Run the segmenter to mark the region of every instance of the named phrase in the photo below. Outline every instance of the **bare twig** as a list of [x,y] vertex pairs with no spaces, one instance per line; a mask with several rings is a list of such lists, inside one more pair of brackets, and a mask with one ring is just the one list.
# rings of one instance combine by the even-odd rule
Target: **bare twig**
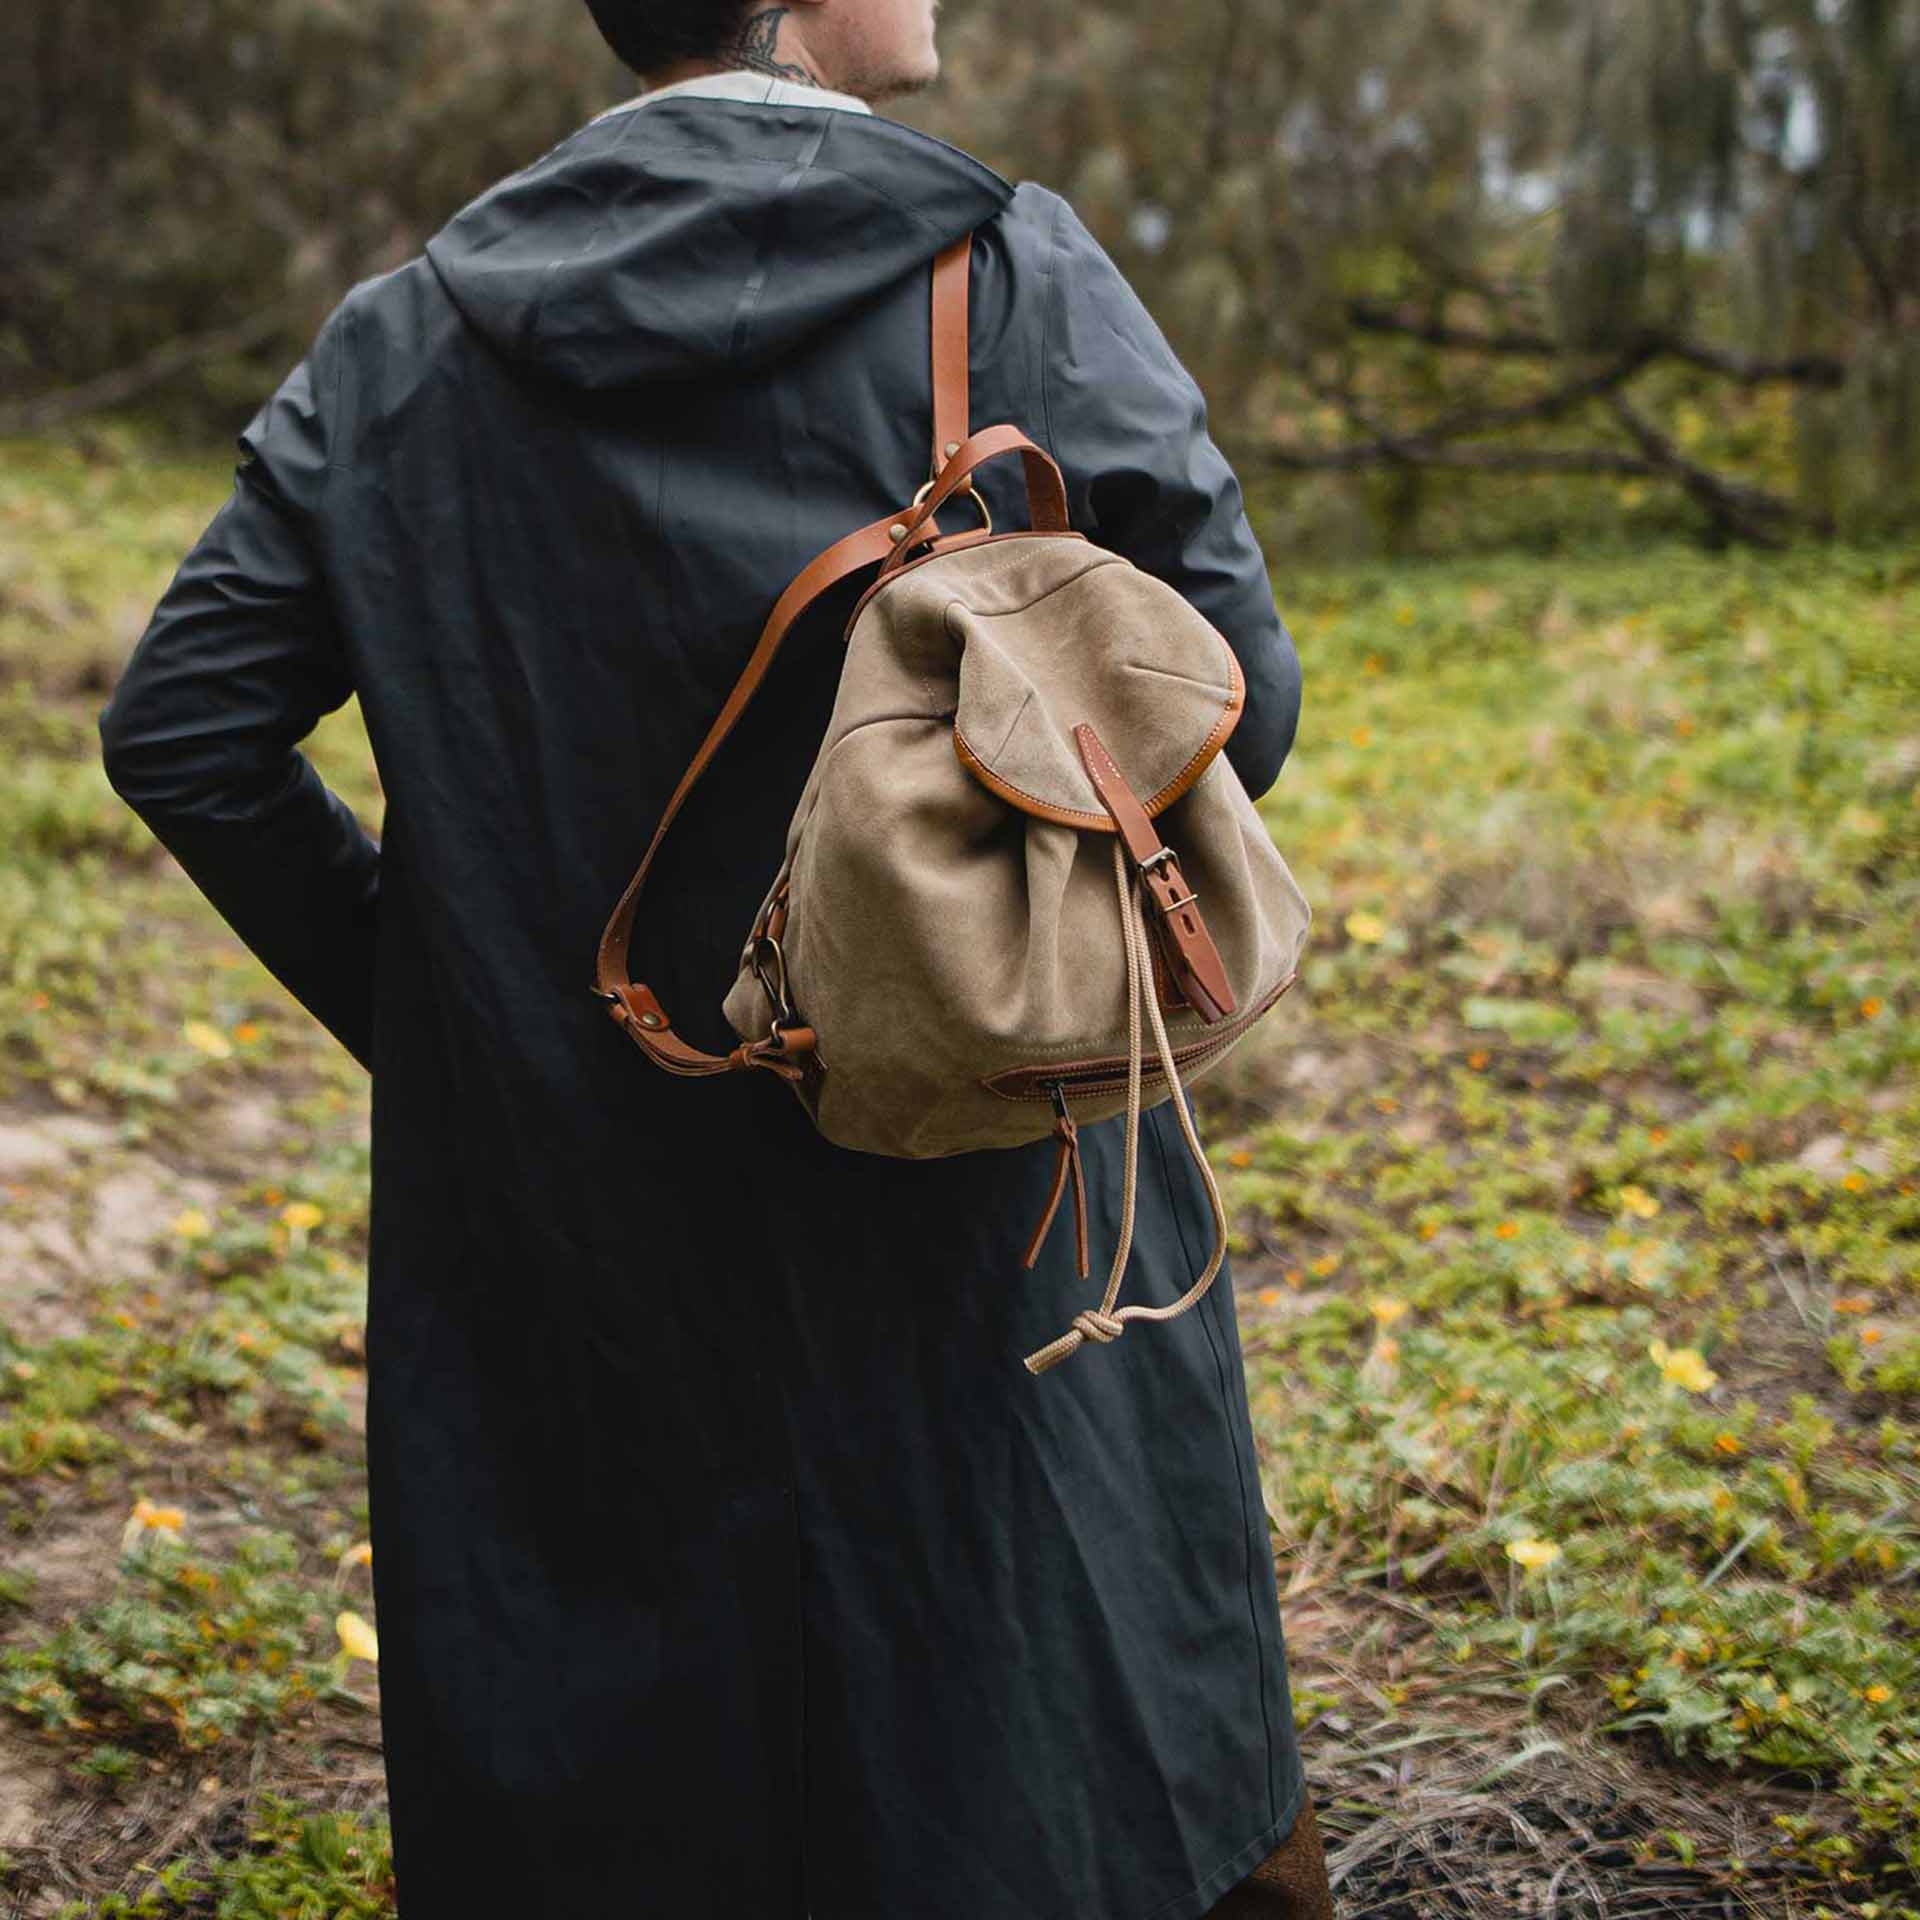
[[74,418],[119,406],[188,369],[220,356],[244,352],[268,339],[284,325],[297,304],[290,296],[235,324],[167,341],[129,366],[35,398],[0,407],[0,435],[23,435],[42,431]]

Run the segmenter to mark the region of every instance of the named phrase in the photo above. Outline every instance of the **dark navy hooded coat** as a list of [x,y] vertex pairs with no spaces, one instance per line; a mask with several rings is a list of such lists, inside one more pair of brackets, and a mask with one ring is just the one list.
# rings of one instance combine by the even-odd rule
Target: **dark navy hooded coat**
[[[99,721],[108,776],[252,949],[373,1075],[368,1446],[384,1733],[403,1920],[1192,1920],[1289,1833],[1303,1788],[1229,1275],[1193,1310],[1033,1377],[1020,1362],[1093,1297],[1058,1226],[1036,1272],[1019,1259],[1050,1182],[1049,1146],[912,1162],[831,1148],[772,1075],[685,1081],[652,1069],[588,990],[600,928],[777,594],[831,540],[907,501],[929,470],[929,263],[971,228],[973,426],[1014,421],[1059,461],[1077,529],[1178,587],[1237,649],[1249,703],[1226,752],[1255,795],[1273,783],[1295,730],[1298,671],[1234,477],[1208,434],[1202,396],[1120,274],[1064,200],[881,115],[690,94],[604,114],[463,209],[413,261],[353,288],[242,436],[232,493],[180,567]],[[651,880],[634,959],[697,1045],[732,1043],[718,1007],[825,724],[858,574],[797,626],[767,686],[680,818]],[[1211,1246],[1207,1201],[1165,1104],[1147,1118],[1135,1249],[1122,1300],[1175,1298]],[[387,803],[377,844],[296,749],[318,717],[359,696]],[[1113,1244],[1123,1121],[1084,1129],[1095,1247]],[[1019,463],[991,462],[979,481],[1000,527],[1024,524]]]

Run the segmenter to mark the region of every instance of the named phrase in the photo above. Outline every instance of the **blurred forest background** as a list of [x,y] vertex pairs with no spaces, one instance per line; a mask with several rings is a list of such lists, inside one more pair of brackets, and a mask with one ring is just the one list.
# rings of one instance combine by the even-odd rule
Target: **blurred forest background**
[[[1300,742],[1263,812],[1317,914],[1298,990],[1199,1095],[1234,1230],[1234,1288],[1301,1737],[1346,1920],[1920,1920],[1920,231],[1920,0],[1238,0],[1057,6],[946,0],[941,86],[886,110],[1074,200],[1204,388],[1306,667]],[[0,1501],[0,1915],[6,1920],[390,1920],[395,1898],[378,1729],[379,1642],[364,1479],[368,1080],[250,954],[104,780],[95,717],[168,579],[233,485],[234,438],[351,285],[400,264],[464,201],[637,89],[568,0],[13,0],[0,11]],[[302,749],[376,834],[384,799],[353,702]]]
[[[1909,0],[1221,0],[1193,6],[1033,7],[973,0],[942,17],[943,86],[898,115],[1068,195],[1135,282],[1211,398],[1220,441],[1281,514],[1274,533],[1362,551],[1553,535],[1569,519],[1768,542],[1799,529],[1867,532],[1910,521],[1920,492],[1920,9]],[[578,7],[555,0],[212,0],[17,0],[0,19],[0,420],[21,431],[111,399],[151,401],[182,424],[239,420],[350,284],[400,262],[464,200],[633,88]]]

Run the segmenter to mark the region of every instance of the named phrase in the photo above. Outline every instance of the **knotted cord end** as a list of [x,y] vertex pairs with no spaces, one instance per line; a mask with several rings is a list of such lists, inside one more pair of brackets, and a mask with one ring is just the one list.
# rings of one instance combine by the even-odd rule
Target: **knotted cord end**
[[[1126,1318],[1166,1320],[1185,1312],[1206,1292],[1225,1261],[1228,1229],[1224,1205],[1188,1108],[1166,1029],[1150,980],[1149,955],[1151,941],[1140,898],[1140,883],[1129,875],[1125,850],[1116,842],[1114,863],[1126,953],[1129,1030],[1129,1066],[1121,1225],[1106,1289],[1100,1305],[1076,1313],[1068,1331],[1023,1360],[1028,1371],[1036,1375],[1050,1369],[1086,1343],[1110,1344],[1122,1334]],[[1141,1121],[1142,1008],[1151,1024],[1153,1046],[1163,1068],[1185,1143],[1207,1189],[1215,1227],[1215,1246],[1207,1265],[1179,1299],[1164,1306],[1133,1305],[1116,1311],[1114,1304],[1132,1245],[1136,1173]],[[1029,1253],[1029,1266],[1058,1208],[1067,1179],[1067,1148],[1073,1148],[1073,1171],[1078,1174],[1078,1150],[1064,1100],[1060,1099],[1062,1148],[1045,1214]]]

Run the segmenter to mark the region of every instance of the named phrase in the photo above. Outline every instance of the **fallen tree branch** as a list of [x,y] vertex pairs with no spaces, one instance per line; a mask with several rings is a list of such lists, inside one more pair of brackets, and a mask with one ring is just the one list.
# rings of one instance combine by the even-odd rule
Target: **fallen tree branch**
[[1626,384],[1645,367],[1652,356],[1643,349],[1631,349],[1610,365],[1550,389],[1528,400],[1503,405],[1461,409],[1423,424],[1411,437],[1418,441],[1433,442],[1493,432],[1558,417],[1591,400],[1604,397]]
[[[1235,460],[1280,471],[1359,471],[1390,466],[1514,475],[1597,476],[1668,480],[1679,484],[1706,514],[1716,533],[1767,546],[1780,545],[1784,529],[1800,516],[1792,502],[1757,486],[1720,475],[1690,458],[1631,405],[1621,388],[1646,363],[1631,352],[1612,365],[1512,407],[1465,408],[1409,432],[1398,432],[1364,405],[1348,384],[1333,385],[1300,368],[1303,380],[1315,397],[1339,408],[1364,437],[1339,446],[1313,447],[1242,443],[1229,450]],[[1468,435],[1551,417],[1596,397],[1607,405],[1634,442],[1634,450],[1602,444],[1571,447],[1457,445]]]
[[1796,510],[1790,502],[1759,487],[1720,476],[1684,455],[1672,440],[1660,432],[1618,392],[1607,395],[1609,406],[1653,466],[1675,478],[1720,529],[1762,545],[1780,545],[1782,528],[1796,518]]
[[34,434],[78,417],[119,406],[180,373],[213,358],[246,351],[268,339],[286,322],[298,303],[292,296],[229,326],[169,340],[130,365],[53,392],[0,407],[0,436]]
[[1424,440],[1390,437],[1332,447],[1316,448],[1242,444],[1233,449],[1234,460],[1284,471],[1360,471],[1392,464],[1482,472],[1658,477],[1666,470],[1650,458],[1623,449],[1603,447],[1537,448],[1465,447]]
[[[1747,386],[1779,381],[1833,388],[1843,384],[1849,371],[1845,362],[1820,354],[1799,354],[1780,359],[1761,359],[1658,330],[1645,330],[1629,338],[1617,351],[1637,358],[1642,365],[1659,358],[1676,359]],[[1549,358],[1567,357],[1569,350],[1549,334],[1522,329],[1483,330],[1459,327],[1358,299],[1347,306],[1347,319],[1354,330],[1410,338],[1432,347],[1491,355]]]

